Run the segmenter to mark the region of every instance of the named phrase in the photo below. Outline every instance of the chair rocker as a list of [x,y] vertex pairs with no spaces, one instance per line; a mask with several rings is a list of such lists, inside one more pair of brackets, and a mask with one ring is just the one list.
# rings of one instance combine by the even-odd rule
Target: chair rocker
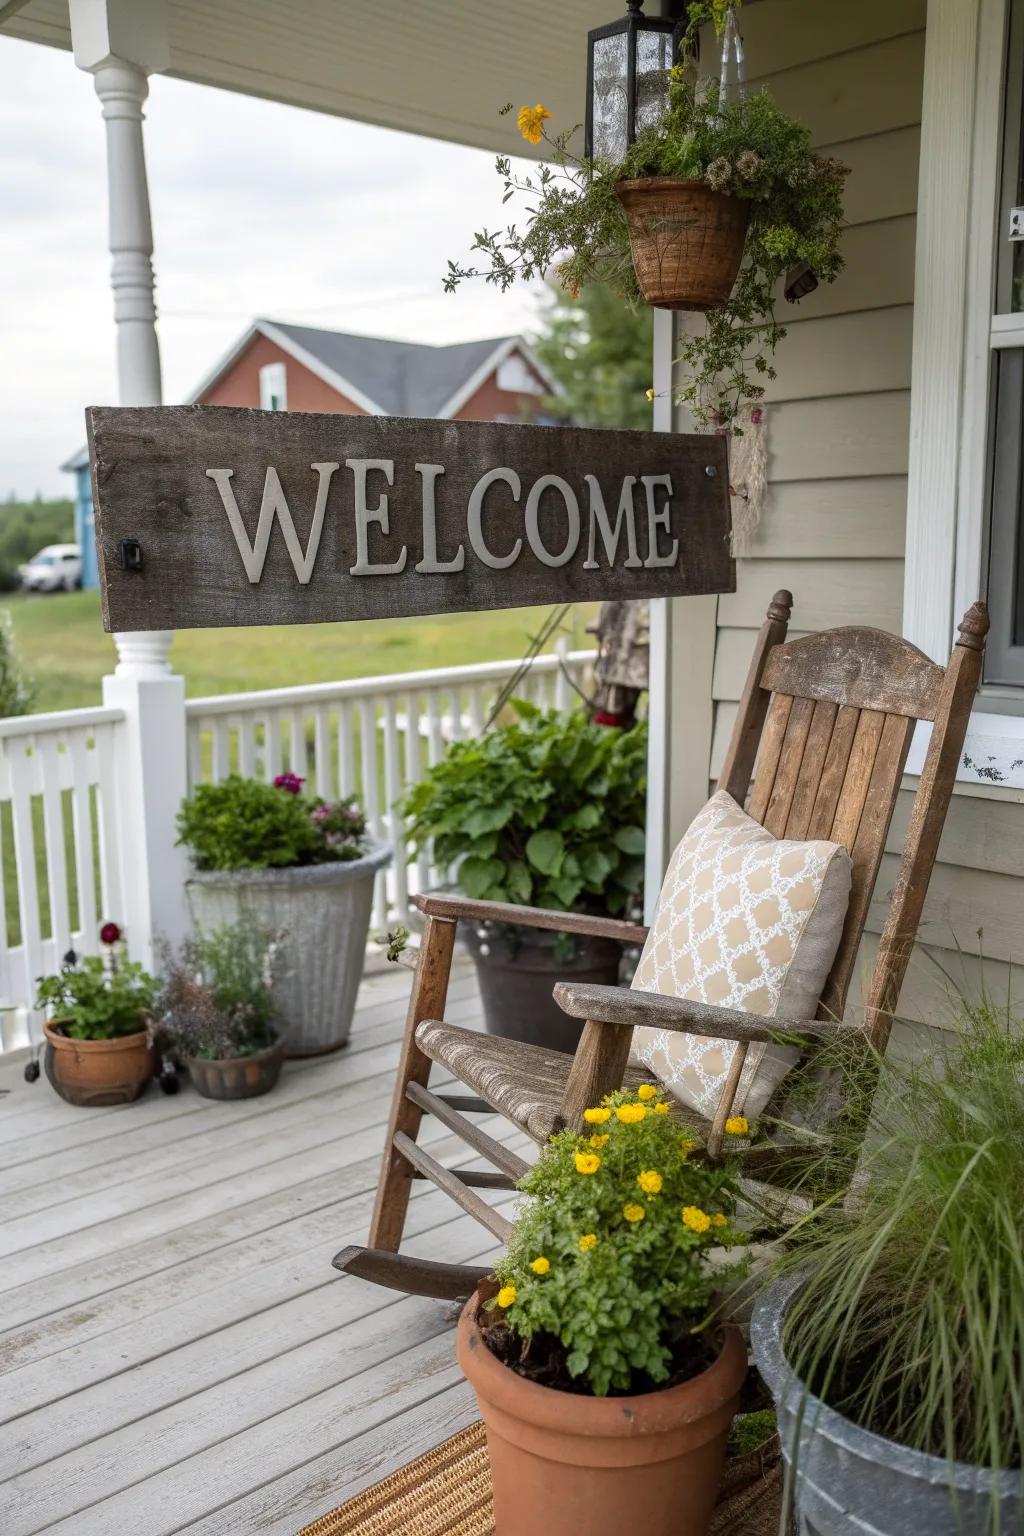
[[[717,1157],[749,1044],[793,1035],[811,1047],[828,1038],[885,1048],[924,902],[980,676],[989,616],[980,602],[966,612],[948,666],[941,668],[908,642],[870,627],[837,628],[786,643],[792,596],[781,590],[772,600],[759,635],[718,785],[775,837],[835,840],[852,855],[852,887],[842,935],[814,1020],[783,1020],[644,991],[577,983],[556,984],[553,995],[568,1016],[584,1021],[579,1046],[571,1055],[446,1024],[443,1018],[458,921],[487,921],[615,938],[625,945],[643,944],[648,929],[628,922],[436,894],[415,898],[427,921],[418,955],[368,1247],[346,1247],[333,1261],[337,1268],[402,1291],[453,1300],[468,1295],[486,1270],[422,1260],[399,1253],[413,1178],[428,1178],[502,1242],[511,1224],[474,1191],[479,1187],[512,1189],[529,1166],[466,1116],[499,1112],[541,1144],[563,1127],[581,1128],[583,1110],[611,1091],[652,1077],[628,1063],[633,1026],[642,1025],[738,1041],[716,1113],[710,1122],[674,1105],[709,1158]],[[916,722],[931,722],[931,735],[891,893],[867,998],[855,1021],[843,1020],[846,1000]],[[494,1167],[494,1173],[444,1167],[416,1142],[422,1115],[433,1115]],[[754,1141],[744,1156],[744,1174],[770,1189],[773,1151]],[[429,1074],[435,1062],[467,1087],[466,1095],[430,1091]]]

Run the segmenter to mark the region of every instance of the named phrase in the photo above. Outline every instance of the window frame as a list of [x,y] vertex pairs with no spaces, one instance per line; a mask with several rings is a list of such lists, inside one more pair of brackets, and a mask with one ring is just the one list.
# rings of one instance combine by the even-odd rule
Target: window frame
[[[258,369],[260,409],[274,411],[287,411],[287,372],[286,363],[280,359],[263,365]],[[280,400],[279,404],[266,402]]]

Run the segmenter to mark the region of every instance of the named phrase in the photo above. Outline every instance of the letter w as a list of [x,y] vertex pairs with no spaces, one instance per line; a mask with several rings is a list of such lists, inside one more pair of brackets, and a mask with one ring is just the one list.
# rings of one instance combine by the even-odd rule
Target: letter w
[[255,541],[251,545],[230,483],[234,472],[230,469],[207,469],[206,474],[216,484],[250,583],[258,583],[262,576],[275,515],[279,521],[287,549],[299,584],[308,584],[312,576],[321,537],[328,494],[333,475],[340,463],[313,463],[310,468],[318,472],[319,481],[314,514],[305,553],[301,547],[277,471],[272,465],[267,468]]

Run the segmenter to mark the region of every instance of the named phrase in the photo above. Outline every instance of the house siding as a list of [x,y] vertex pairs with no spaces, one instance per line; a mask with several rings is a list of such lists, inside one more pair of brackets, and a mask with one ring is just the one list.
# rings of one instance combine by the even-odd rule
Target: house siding
[[365,411],[265,336],[256,335],[240,356],[199,398],[199,404],[260,408],[259,371],[266,364],[280,362],[285,364],[286,370],[288,409],[292,411],[321,412],[362,415]]
[[[899,632],[901,627],[914,285],[915,229],[926,0],[890,0],[853,7],[822,6],[813,0],[767,0],[742,15],[749,67],[783,106],[809,123],[817,147],[849,163],[844,274],[785,314],[788,333],[777,354],[778,378],[768,390],[769,496],[748,555],[737,563],[737,591],[718,598],[709,707],[712,713],[710,781],[717,777],[732,727],[755,636],[773,591],[785,586],[794,592],[792,637],[820,627],[864,623]],[[986,981],[1005,996],[1007,966],[1024,926],[1024,794],[957,786],[919,933],[934,959],[918,946],[898,1009],[903,1017],[942,1023],[945,983],[934,958],[971,990],[982,979],[977,954],[984,953]],[[862,951],[860,971],[866,986],[912,800],[912,779],[900,796]],[[856,982],[850,1004],[855,1010],[862,997]]]

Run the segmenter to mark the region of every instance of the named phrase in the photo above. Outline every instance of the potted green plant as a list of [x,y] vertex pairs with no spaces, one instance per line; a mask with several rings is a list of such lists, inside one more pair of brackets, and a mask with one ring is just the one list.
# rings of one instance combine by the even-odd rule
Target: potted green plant
[[[623,730],[592,723],[582,711],[567,715],[513,700],[514,719],[475,738],[455,742],[401,802],[408,839],[415,850],[432,844],[435,865],[452,869],[459,888],[470,898],[620,916],[639,898],[643,879],[646,752],[646,724]],[[568,1050],[574,1049],[580,1030],[551,1000],[554,981],[568,977],[615,984],[622,950],[616,942],[479,923],[460,925],[476,964],[488,1032]]]
[[551,114],[542,104],[520,109],[517,125],[528,142],[549,144],[552,162],[525,176],[514,171],[508,157],[497,157],[506,203],[519,196],[528,200],[525,220],[498,231],[480,230],[472,246],[482,263],[466,267],[450,261],[443,285],[450,293],[467,277],[482,277],[504,291],[518,280],[534,281],[556,272],[560,285],[574,297],[590,283],[605,283],[628,302],[708,312],[705,329],[684,339],[680,356],[684,378],[679,393],[701,423],[721,426],[733,421],[742,407],[764,397],[763,380],[776,377],[770,359],[784,332],[775,315],[777,291],[789,271],[809,269],[819,281],[832,282],[842,268],[843,184],[849,169],[834,158],[813,153],[809,129],[782,112],[765,89],[727,98],[716,80],[699,80],[690,50],[697,28],[712,17],[723,24],[725,7],[709,2],[692,6],[681,59],[670,71],[668,109],[661,121],[640,133],[620,163],[583,157],[571,148],[576,128],[550,136],[545,125]]
[[526,1196],[493,1283],[469,1299],[456,1333],[459,1363],[476,1391],[486,1427],[498,1533],[544,1531],[547,1536],[618,1536],[639,1522],[646,1536],[703,1536],[709,1527],[732,1421],[747,1372],[746,1350],[738,1329],[714,1320],[714,1292],[722,1271],[712,1263],[712,1251],[730,1245],[738,1178],[729,1161],[716,1168],[690,1159],[691,1142],[673,1121],[660,1090],[645,1084],[635,1092],[618,1091],[586,1112],[586,1134],[564,1131],[553,1138],[519,1186]]
[[155,1057],[146,1031],[159,984],[139,963],[126,960],[120,927],[108,921],[99,929],[103,954],[82,956],[68,950],[58,973],[38,979],[36,1007],[46,1010],[44,1063],[46,1075],[57,1093],[70,1104],[95,1107],[133,1101],[142,1093],[154,1075]]
[[208,934],[195,934],[177,953],[164,949],[164,980],[153,1037],[160,1049],[183,1060],[195,1088],[206,1097],[220,1099],[248,1098],[268,1092],[278,1081],[286,1044],[274,1017],[273,983],[280,938],[244,921]]
[[269,783],[233,775],[216,784],[200,784],[183,804],[178,818],[179,840],[190,849],[195,867],[185,887],[197,929],[210,933],[245,919],[258,928],[283,933],[273,994],[275,1014],[286,1037],[287,1056],[315,1055],[339,1049],[347,1042],[359,983],[362,977],[375,876],[391,859],[391,848],[367,837],[365,818],[354,799],[334,804],[303,794],[303,779],[287,772]]
[[1024,1136],[1024,1036],[1008,1008],[1001,1018],[987,1003],[966,1013],[948,1044],[928,1043],[929,1059],[910,1063],[871,1057],[862,1068],[875,1101],[868,1137],[862,1142],[864,1116],[829,1141],[830,1166],[857,1166],[846,1197],[824,1200],[793,1230],[781,1271],[755,1308],[751,1335],[757,1364],[776,1401],[781,1436],[804,1536],[851,1536],[869,1529],[883,1536],[995,1536],[1020,1530],[1024,1515],[1024,1397],[1021,1386],[1024,1351]]

